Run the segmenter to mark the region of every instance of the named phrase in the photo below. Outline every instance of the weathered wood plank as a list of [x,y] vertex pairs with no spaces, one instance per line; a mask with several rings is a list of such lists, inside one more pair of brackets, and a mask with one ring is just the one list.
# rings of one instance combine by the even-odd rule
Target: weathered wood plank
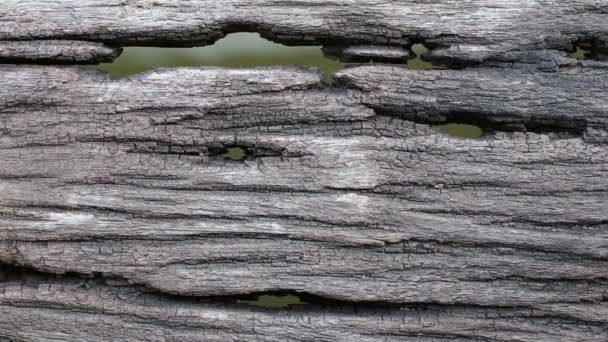
[[[112,60],[127,45],[183,46],[208,45],[234,31],[255,31],[272,40],[289,44],[323,45],[325,53],[347,60],[400,62],[412,57],[411,44],[424,42],[432,51],[424,58],[448,66],[486,66],[467,70],[412,71],[387,67],[360,67],[336,73],[337,87],[323,85],[318,71],[296,68],[158,70],[117,81],[96,71],[66,67],[0,66],[0,284],[0,341],[536,341],[608,341],[608,115],[607,92],[608,4],[594,0],[377,1],[177,0],[68,0],[62,1],[6,0],[0,8],[0,63],[95,63]],[[284,291],[302,294],[316,302],[326,299],[343,301],[277,311],[221,303],[240,295]],[[467,122],[484,126],[487,135],[467,140],[444,136],[427,125],[446,122]],[[567,56],[577,42],[591,42],[594,60],[577,61]],[[246,150],[246,160],[227,160],[220,155],[234,145]],[[9,264],[25,273],[4,272]]]
[[87,280],[69,279],[52,279],[47,281],[11,282],[0,284],[0,337],[12,341],[85,341],[96,342],[121,341],[322,341],[363,341],[367,342],[394,341],[422,341],[426,342],[455,341],[531,341],[542,342],[565,341],[604,341],[608,336],[605,326],[608,311],[605,304],[571,304],[566,306],[548,305],[531,309],[520,308],[446,307],[438,306],[389,308],[347,307],[337,309],[318,307],[303,308],[281,311],[254,309],[232,305],[217,305],[142,293],[135,289],[110,287]]
[[69,0],[49,2],[34,0],[5,0],[0,11],[0,40],[47,40],[70,39],[108,43],[115,46],[136,45],[183,45],[187,46],[211,44],[228,33],[238,31],[256,31],[275,41],[293,44],[322,44],[326,46],[345,46],[365,44],[408,48],[412,42],[422,41],[434,49],[427,58],[446,64],[471,64],[491,62],[529,62],[531,57],[549,54],[548,63],[557,63],[563,56],[555,51],[572,51],[577,41],[590,41],[598,53],[608,50],[608,6],[604,1],[590,0],[573,0],[557,2],[552,0],[520,0],[426,1],[408,0],[381,2],[375,0],[331,1],[322,0],[292,1],[262,0],[235,0],[227,1],[205,0]]
[[[322,88],[318,72],[294,68],[160,70],[122,80],[112,80],[99,73],[72,68],[44,67],[2,67],[0,71],[10,85],[2,89],[2,134],[0,138],[0,219],[0,261],[57,273],[74,272],[118,277],[168,293],[203,296],[290,290],[350,301],[505,306],[569,305],[582,302],[604,304],[608,291],[608,182],[608,145],[586,143],[580,135],[499,133],[478,139],[458,139],[442,135],[425,125],[407,121],[378,109],[376,104],[411,103],[430,112],[428,104],[395,87],[406,76],[414,80],[407,90],[420,89],[420,98],[426,99],[424,77],[455,92],[468,89],[451,84],[458,74],[470,79],[472,71],[433,71],[405,74],[393,68],[360,68],[342,72],[338,78],[357,89]],[[536,97],[566,96],[572,74],[529,74],[540,84],[513,101],[505,101],[487,109],[479,107],[481,117],[516,118],[538,115],[545,121],[569,127],[571,120],[539,106]],[[605,105],[595,82],[580,82],[580,94],[594,100],[594,106],[579,115],[604,130]],[[216,151],[235,145],[248,149],[251,157],[243,162],[222,160]],[[494,96],[497,76],[489,70],[468,82]],[[386,88],[364,80],[363,73],[386,77]],[[402,113],[415,112],[417,107],[405,107]],[[438,114],[449,112],[445,103]]]

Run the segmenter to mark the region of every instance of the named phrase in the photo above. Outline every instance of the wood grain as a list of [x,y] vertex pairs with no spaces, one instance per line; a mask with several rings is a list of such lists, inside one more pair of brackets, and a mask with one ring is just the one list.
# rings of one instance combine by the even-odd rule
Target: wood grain
[[336,308],[311,306],[282,311],[257,309],[233,305],[212,304],[143,293],[135,289],[99,284],[89,280],[67,279],[52,279],[0,284],[0,339],[11,341],[89,341],[93,342],[124,341],[271,341],[362,341],[366,342],[397,341],[422,341],[426,342],[457,341],[585,341],[592,342],[606,340],[606,304],[547,305],[533,309],[519,308],[499,308],[446,306],[405,306],[400,308],[364,307],[345,306]]
[[[608,341],[608,83],[608,5],[598,0],[347,1],[207,0],[5,0],[0,9],[0,63],[0,80],[0,342],[77,341],[418,341]],[[209,46],[229,33],[251,30],[279,43],[322,46],[325,54],[347,61],[403,62],[412,57],[411,44],[423,43],[432,50],[424,58],[454,69],[412,71],[390,66],[358,66],[338,71],[330,87],[318,70],[297,67],[157,69],[120,80],[84,67],[31,64],[92,64],[114,60],[124,46]],[[236,303],[239,298],[263,293],[289,293],[303,296],[311,304],[282,310],[259,309]],[[482,126],[485,134],[473,140],[441,134],[433,124],[466,123]],[[592,59],[579,62],[566,55],[581,41],[592,44]],[[223,157],[233,147],[245,151],[243,161]]]
[[[348,69],[350,89],[324,88],[316,71],[294,68],[222,69],[218,68],[159,70],[117,81],[90,70],[54,67],[5,67],[0,71],[11,86],[4,87],[3,126],[0,174],[2,218],[0,260],[53,273],[73,272],[118,277],[164,292],[182,295],[211,296],[289,290],[354,302],[430,303],[496,306],[591,302],[602,303],[608,293],[607,268],[608,245],[607,145],[586,142],[582,135],[554,133],[495,133],[475,140],[445,136],[430,127],[374,110],[376,100],[387,106],[404,101],[417,106],[407,93],[389,90],[404,75],[389,67]],[[499,102],[486,112],[489,121],[538,115],[544,120],[567,127],[573,122],[546,108],[534,112],[540,94],[560,93],[556,73],[533,74],[551,87],[530,87],[518,101]],[[406,74],[452,88],[451,78],[468,78],[471,71],[423,71]],[[604,128],[605,107],[596,99],[593,107],[580,114],[597,128]],[[224,159],[218,153],[231,146],[243,146],[250,156],[242,163]],[[370,81],[381,75],[387,82],[376,89],[361,81],[367,72]],[[598,99],[594,82],[584,82],[580,93]],[[475,89],[502,88],[490,76]],[[420,92],[430,88],[421,81]]]

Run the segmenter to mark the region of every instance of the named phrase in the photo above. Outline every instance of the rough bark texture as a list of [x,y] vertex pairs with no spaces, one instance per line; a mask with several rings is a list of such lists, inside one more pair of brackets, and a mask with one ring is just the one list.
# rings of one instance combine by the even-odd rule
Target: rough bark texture
[[[423,42],[433,50],[425,58],[450,66],[484,65],[472,69],[412,71],[396,67],[363,66],[336,72],[334,86],[324,85],[317,70],[292,67],[241,69],[203,68],[160,69],[123,79],[112,79],[101,72],[77,67],[0,65],[0,341],[485,341],[608,341],[608,63],[602,62],[608,50],[608,4],[595,0],[350,1],[192,0],[4,0],[0,9],[0,62],[36,64],[77,64],[110,61],[127,45],[187,46],[211,44],[231,32],[256,31],[275,41],[303,45],[323,44],[326,53],[344,60],[402,62],[412,56],[411,44]],[[301,294],[314,304],[285,310],[263,310],[236,303],[236,297],[275,292]],[[486,135],[475,139],[456,138],[438,132],[431,124],[450,122],[474,123],[485,127]],[[578,61],[566,56],[579,41],[592,43],[594,60]],[[247,156],[237,161],[223,156],[231,148],[241,148]]]
[[606,337],[605,327],[608,311],[605,304],[544,305],[534,309],[518,308],[494,308],[451,306],[416,306],[397,308],[310,307],[278,312],[270,310],[253,309],[230,305],[212,304],[142,293],[134,289],[110,287],[90,281],[73,279],[62,280],[13,282],[0,284],[0,338],[17,341],[80,341],[95,342],[152,341],[156,342],[175,341],[185,342],[200,341],[296,341],[351,342],[418,341],[431,342],[454,341],[528,341],[543,342],[566,341],[604,341]]
[[529,69],[475,68],[464,70],[450,70],[432,71],[408,70],[397,67],[362,67],[345,69],[336,73],[335,79],[346,87],[363,91],[361,102],[384,114],[422,122],[442,123],[446,120],[479,124],[490,128],[524,130],[550,130],[584,132],[587,128],[604,130],[608,125],[608,70],[590,64],[585,67],[565,69],[555,73],[547,73]]
[[598,53],[608,49],[608,5],[605,1],[591,0],[556,1],[552,0],[483,0],[461,1],[444,0],[434,1],[404,0],[383,2],[375,0],[332,1],[322,0],[292,1],[264,0],[76,0],[49,1],[29,0],[4,0],[0,12],[0,40],[40,40],[73,39],[102,42],[117,46],[132,45],[198,45],[211,44],[229,32],[242,31],[256,31],[275,41],[296,44],[322,44],[328,46],[344,46],[365,44],[404,47],[409,47],[412,41],[422,41],[434,49],[427,58],[448,64],[473,64],[491,62],[526,62],[534,55],[533,63],[538,63],[538,54],[549,54],[548,61],[557,62],[560,56],[556,51],[572,51],[578,41],[592,42]]
[[111,62],[120,54],[121,50],[117,48],[111,48],[99,43],[94,43],[78,41],[60,40],[37,40],[32,41],[0,41],[0,63],[37,63],[84,64],[106,62]]
[[[64,287],[47,279],[23,291],[20,282],[6,282],[0,307],[9,319],[0,320],[0,336],[35,341],[50,339],[34,332],[39,325],[67,340],[246,340],[370,340],[443,340],[596,341],[608,338],[605,314],[608,295],[608,144],[584,141],[580,128],[606,129],[606,103],[598,79],[606,80],[602,70],[575,69],[557,73],[506,73],[490,69],[410,72],[390,67],[359,67],[336,74],[343,88],[325,88],[317,71],[295,68],[222,69],[218,68],[158,70],[116,81],[99,72],[77,68],[2,66],[0,141],[0,262],[57,274],[69,272],[120,280],[125,286]],[[341,312],[315,308],[294,312],[261,312],[247,308],[198,306],[188,298],[267,292],[295,291],[349,302],[404,306]],[[532,122],[572,129],[572,133],[495,133],[475,140],[445,136],[423,123],[469,110],[497,129]],[[122,291],[140,293],[128,283],[183,297],[168,297],[135,304]],[[223,159],[220,154],[233,145],[243,147],[249,156],[242,162]],[[410,311],[411,303],[440,305],[428,311]],[[18,323],[30,316],[31,326]],[[525,89],[516,94],[515,82]]]

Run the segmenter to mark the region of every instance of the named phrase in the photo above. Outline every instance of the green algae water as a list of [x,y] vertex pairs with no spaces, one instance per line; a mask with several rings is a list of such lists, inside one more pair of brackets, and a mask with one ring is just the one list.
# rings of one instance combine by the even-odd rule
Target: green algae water
[[[121,56],[112,63],[98,65],[99,69],[115,77],[124,77],[160,67],[215,66],[226,67],[248,67],[282,65],[299,65],[307,67],[318,67],[326,76],[343,68],[346,64],[324,56],[320,46],[309,46],[291,47],[274,43],[263,38],[258,33],[237,33],[229,35],[210,46],[193,48],[165,48],[143,47],[126,47]],[[412,46],[418,57],[401,66],[412,69],[430,69],[434,68],[433,64],[424,61],[419,57],[428,50],[423,45],[419,44]]]
[[[291,47],[271,42],[263,38],[257,33],[235,33],[229,35],[210,46],[189,48],[126,47],[121,56],[112,63],[100,64],[97,68],[116,78],[125,77],[160,67],[188,67],[211,66],[245,68],[260,66],[287,65],[296,65],[319,68],[325,76],[324,82],[332,84],[331,74],[345,67],[345,63],[325,57],[320,46],[307,46]],[[475,138],[481,136],[481,130],[476,126],[457,124],[436,126],[437,130],[445,134],[465,138]],[[407,64],[392,64],[392,65],[414,70],[437,69],[434,65],[421,59],[422,55],[428,51],[423,45],[417,44],[411,47],[416,54],[416,58],[408,61]],[[237,161],[242,160],[246,157],[245,151],[239,148],[231,148],[222,156],[227,159]]]
[[286,295],[282,296],[272,295],[261,295],[254,300],[240,300],[239,303],[248,305],[253,306],[269,308],[277,308],[275,309],[286,308],[296,305],[304,305],[308,303],[302,302],[300,298],[294,295]]

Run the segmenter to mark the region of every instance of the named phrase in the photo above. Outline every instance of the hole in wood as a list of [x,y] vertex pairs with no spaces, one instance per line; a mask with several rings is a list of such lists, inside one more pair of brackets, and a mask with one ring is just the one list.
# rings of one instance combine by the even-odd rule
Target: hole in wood
[[439,67],[429,62],[424,61],[422,58],[423,55],[429,52],[429,49],[424,45],[420,43],[412,45],[412,51],[416,54],[416,58],[409,60],[406,66],[406,68],[414,70],[437,69]]
[[578,60],[585,60],[608,61],[608,51],[604,45],[604,44],[592,40],[590,41],[579,41],[574,43],[573,46],[572,51],[569,55],[569,57],[574,58]]
[[302,301],[300,297],[293,295],[289,294],[285,295],[275,295],[263,294],[265,295],[260,295],[256,298],[252,300],[237,300],[237,303],[260,307],[271,308],[287,308],[291,306],[298,305],[304,305],[309,304]]
[[249,157],[253,155],[252,150],[243,146],[235,146],[220,146],[208,147],[208,156],[213,159],[217,159],[231,161],[243,161]]
[[112,63],[100,64],[97,68],[115,77],[125,77],[159,67],[191,67],[195,66],[246,67],[281,65],[300,65],[308,67],[317,67],[326,75],[325,81],[331,83],[330,74],[344,67],[344,63],[325,57],[322,52],[320,46],[308,46],[292,47],[272,42],[263,38],[257,33],[248,33],[244,32],[230,34],[213,45],[204,47],[188,48],[127,47],[123,51],[122,55]]
[[452,136],[456,137],[465,138],[478,138],[482,136],[483,130],[478,126],[468,124],[456,123],[450,123],[446,124],[434,126],[439,132]]
[[231,147],[227,149],[227,151],[221,156],[225,159],[236,161],[242,161],[246,159],[247,157],[247,152],[244,148],[236,146],[237,147]]
[[[185,67],[208,66],[231,67],[248,67],[282,65],[297,65],[319,68],[324,75],[324,83],[333,84],[332,73],[344,68],[347,64],[325,56],[322,51],[321,46],[287,46],[269,41],[263,38],[257,33],[242,32],[230,34],[213,45],[204,47],[188,48],[129,47],[125,47],[122,54],[112,63],[99,64],[96,68],[115,77],[125,77],[159,67]],[[421,56],[429,50],[422,44],[416,44],[411,47],[416,56],[405,64],[389,64],[410,69],[430,69],[437,68],[433,64],[422,60]]]
[[574,58],[578,60],[585,60],[589,58],[592,54],[592,48],[593,48],[591,43],[580,42],[575,45],[575,51],[569,54],[569,57]]
[[84,275],[71,272],[57,273],[50,273],[37,270],[29,267],[23,266],[9,260],[8,263],[0,262],[0,283],[9,282],[25,283],[30,282],[37,282],[44,281],[50,278],[89,278],[89,276]]

